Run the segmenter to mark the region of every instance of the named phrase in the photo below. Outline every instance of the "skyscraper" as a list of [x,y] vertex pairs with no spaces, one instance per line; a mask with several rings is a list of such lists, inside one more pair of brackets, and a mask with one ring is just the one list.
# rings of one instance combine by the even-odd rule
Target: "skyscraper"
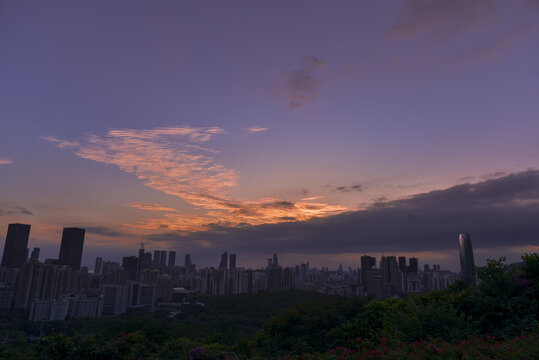
[[32,251],[30,258],[32,260],[39,260],[40,250],[40,248],[39,247],[35,247]]
[[168,264],[169,267],[173,267],[175,266],[176,252],[177,251],[169,251],[169,255]]
[[161,258],[161,251],[159,250],[154,250],[154,253],[152,265],[154,267],[159,267],[160,262]]
[[128,257],[123,257],[122,267],[127,271],[128,275],[128,280],[132,281],[136,281],[137,279],[138,262],[139,263],[138,257],[134,256],[126,256]]
[[4,249],[1,266],[9,268],[21,268],[26,261],[27,257],[27,247],[31,225],[15,223],[13,224],[9,224]]
[[99,275],[101,274],[102,270],[102,265],[103,261],[102,257],[96,257],[95,265],[94,270],[94,274]]
[[226,252],[221,255],[221,261],[219,266],[220,270],[222,268],[227,268],[228,258],[228,253]]
[[464,281],[470,285],[476,285],[475,271],[475,267],[472,246],[471,239],[468,233],[463,233],[459,235],[460,260],[461,268],[461,277]]
[[167,255],[167,251],[161,251],[160,266],[162,267],[166,267],[166,261]]
[[399,266],[399,270],[403,273],[405,273],[407,271],[406,264],[406,257],[402,256],[399,256],[398,259]]
[[229,268],[231,269],[235,269],[236,267],[236,254],[230,254],[229,260],[230,260]]
[[408,272],[411,273],[418,273],[418,259],[416,258],[409,258],[409,263]]
[[63,231],[61,244],[58,262],[59,265],[65,265],[72,268],[73,270],[78,271],[80,267],[82,256],[84,239],[85,233],[85,229],[79,228],[64,228]]

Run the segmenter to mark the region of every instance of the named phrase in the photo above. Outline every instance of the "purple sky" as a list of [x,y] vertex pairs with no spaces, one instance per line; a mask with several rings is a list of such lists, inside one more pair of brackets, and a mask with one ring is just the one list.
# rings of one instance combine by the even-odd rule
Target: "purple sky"
[[[0,2],[0,237],[3,241],[9,222],[32,223],[30,247],[42,246],[42,257],[57,257],[62,226],[79,226],[88,228],[83,263],[91,265],[97,253],[116,261],[123,255],[135,254],[142,234],[146,237],[147,248],[176,250],[180,258],[189,251],[198,265],[215,264],[221,251],[238,252],[238,265],[257,266],[275,251],[289,264],[310,260],[316,266],[357,265],[361,254],[416,254],[423,261],[457,268],[457,233],[471,231],[479,264],[487,257],[506,256],[515,262],[524,251],[539,251],[537,237],[521,235],[517,241],[482,230],[460,220],[443,225],[427,220],[412,230],[433,237],[427,243],[419,242],[405,225],[372,215],[367,224],[355,219],[348,233],[336,230],[334,239],[316,237],[321,233],[296,230],[323,222],[325,235],[339,228],[344,213],[370,218],[378,205],[398,208],[414,219],[418,208],[398,201],[432,196],[431,208],[445,208],[445,200],[432,190],[459,191],[463,201],[454,205],[455,213],[462,214],[467,190],[453,187],[462,183],[484,188],[504,184],[467,207],[476,209],[488,199],[502,199],[491,206],[518,206],[524,218],[535,214],[539,190],[539,175],[530,170],[539,167],[539,6],[537,1],[444,0],[430,1],[273,1],[264,3],[248,1],[160,1],[63,1],[33,2],[17,0]],[[500,212],[500,221],[507,225],[496,234],[517,233],[525,224],[507,221]],[[518,176],[526,179],[529,192],[516,191],[523,188]],[[372,226],[371,232],[355,232],[362,226]],[[378,231],[392,225],[396,234]],[[380,239],[376,248],[367,240],[371,237]],[[429,232],[438,225],[448,233]],[[485,208],[478,220],[491,216]]]

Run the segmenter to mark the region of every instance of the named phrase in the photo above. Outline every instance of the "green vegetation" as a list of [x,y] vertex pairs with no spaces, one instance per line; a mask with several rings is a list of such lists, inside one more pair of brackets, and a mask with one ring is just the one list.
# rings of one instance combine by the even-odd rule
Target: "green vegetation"
[[[12,316],[3,326],[0,333],[9,334],[9,341],[0,346],[0,358],[13,359],[205,359],[225,358],[364,359],[514,359],[539,359],[539,254],[523,255],[524,267],[508,268],[503,259],[489,260],[486,266],[478,269],[479,285],[474,289],[459,281],[446,290],[399,299],[371,301],[354,298],[342,298],[301,291],[218,297],[195,297],[187,300],[190,304],[182,306],[182,313],[170,320],[165,313],[158,313],[91,320],[73,320],[62,322],[40,324],[17,320],[18,316]],[[37,341],[28,341],[28,337],[43,334]]]

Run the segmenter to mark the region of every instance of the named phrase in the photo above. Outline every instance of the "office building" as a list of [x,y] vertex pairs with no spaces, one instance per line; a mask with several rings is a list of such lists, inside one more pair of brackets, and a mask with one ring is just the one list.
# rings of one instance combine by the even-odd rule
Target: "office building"
[[405,273],[407,272],[406,263],[406,257],[403,256],[399,256],[398,259],[399,270],[403,273]]
[[160,260],[160,266],[162,267],[166,267],[166,261],[167,255],[167,251],[161,251]]
[[409,265],[407,271],[408,269],[408,273],[418,273],[418,259],[416,258],[409,258]]
[[472,246],[471,239],[469,234],[462,233],[464,234],[459,234],[460,261],[461,267],[461,279],[470,285],[476,285],[475,267]]
[[168,258],[168,266],[170,267],[174,267],[175,265],[176,255],[176,251],[169,251]]
[[37,247],[33,249],[31,253],[30,260],[37,260],[38,262],[40,253],[40,249],[41,248]]
[[159,250],[154,250],[154,252],[152,266],[157,268],[157,266],[158,268],[161,260],[161,251]]
[[21,268],[26,261],[27,257],[27,248],[30,230],[31,225],[15,223],[13,224],[9,224],[2,259],[1,266],[9,268]]
[[96,257],[95,265],[94,269],[94,273],[97,275],[100,275],[102,271],[102,265],[103,261],[102,257]]
[[134,256],[125,256],[127,257],[123,257],[122,266],[127,272],[128,276],[128,280],[132,281],[136,281],[138,276],[137,275],[139,261],[138,257]]
[[219,267],[220,269],[223,268],[227,268],[228,257],[228,253],[226,252],[221,255],[221,259]]
[[231,270],[236,268],[236,254],[230,254],[229,260],[230,260],[229,268],[231,269]]
[[58,262],[59,265],[64,265],[72,268],[73,270],[78,271],[80,268],[82,257],[83,248],[85,232],[85,229],[77,228],[64,228],[63,231],[61,244]]

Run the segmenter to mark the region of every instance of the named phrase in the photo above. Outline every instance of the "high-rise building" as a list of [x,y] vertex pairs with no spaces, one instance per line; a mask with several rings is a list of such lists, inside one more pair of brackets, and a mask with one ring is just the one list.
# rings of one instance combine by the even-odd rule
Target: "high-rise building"
[[59,265],[65,265],[72,268],[74,270],[79,270],[80,268],[82,256],[84,239],[85,233],[85,229],[79,228],[64,228],[63,231],[61,244],[58,262]]
[[169,253],[168,258],[169,256],[168,262],[168,266],[170,267],[174,267],[175,265],[176,255],[176,251],[169,251]]
[[277,254],[275,254],[273,255],[272,266],[279,266]]
[[227,268],[228,257],[228,253],[227,252],[223,252],[225,253],[221,254],[221,259],[219,267],[220,269],[223,268]]
[[230,260],[229,268],[231,269],[235,269],[236,267],[236,254],[230,254],[229,260]]
[[159,250],[154,250],[154,254],[153,259],[152,266],[157,267],[159,266],[161,258],[161,251]]
[[418,273],[418,259],[416,258],[409,258],[409,263],[408,272],[411,273]]
[[40,248],[39,247],[35,247],[32,251],[31,253],[30,260],[39,260],[40,250]]
[[161,267],[166,267],[166,261],[167,255],[167,251],[161,251],[160,261],[159,263]]
[[398,259],[398,263],[399,269],[402,273],[406,273],[406,257],[402,256],[399,256]]
[[103,261],[102,257],[96,257],[95,265],[94,269],[94,273],[97,275],[100,275],[102,270],[102,265]]
[[137,279],[138,262],[138,257],[134,256],[126,256],[128,257],[123,257],[122,267],[127,271],[128,275],[128,280],[132,281],[136,281]]
[[366,272],[370,270],[374,267],[376,266],[376,259],[377,258],[366,255],[360,257],[361,265],[362,283],[366,285]]
[[21,268],[26,261],[27,257],[27,247],[31,225],[15,223],[13,224],[9,224],[2,259],[1,266],[9,268]]
[[470,285],[476,285],[475,268],[472,246],[471,239],[469,234],[463,233],[459,235],[460,260],[461,268],[461,277],[464,281]]

